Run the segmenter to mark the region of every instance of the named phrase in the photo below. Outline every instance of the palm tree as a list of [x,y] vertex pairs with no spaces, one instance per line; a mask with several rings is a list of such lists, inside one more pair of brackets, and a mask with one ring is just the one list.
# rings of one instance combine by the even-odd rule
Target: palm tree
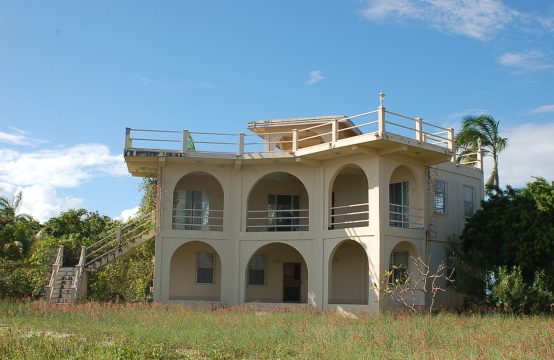
[[21,203],[23,193],[19,192],[11,202],[5,197],[0,196],[0,255],[11,257],[18,257],[22,255],[29,249],[32,239],[33,228],[36,224],[31,216],[24,214],[15,214]]
[[489,192],[494,189],[498,192],[499,186],[498,159],[498,154],[504,150],[508,143],[508,139],[499,136],[499,122],[489,115],[483,114],[481,115],[468,115],[463,118],[462,128],[455,138],[456,146],[468,149],[471,152],[477,152],[480,146],[484,156],[491,156],[493,160],[493,169],[491,174],[485,185],[485,191]]

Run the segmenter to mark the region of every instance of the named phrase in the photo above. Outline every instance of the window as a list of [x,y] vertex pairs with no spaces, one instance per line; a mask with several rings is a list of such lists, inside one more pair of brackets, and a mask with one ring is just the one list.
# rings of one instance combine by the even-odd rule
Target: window
[[270,194],[268,197],[268,222],[269,224],[268,231],[299,231],[299,195],[274,195]]
[[473,186],[463,185],[464,207],[464,215],[466,218],[472,216],[474,212],[474,190]]
[[408,265],[409,259],[409,252],[393,252],[390,257],[389,264],[389,271],[391,271],[391,275],[389,279],[389,284],[401,284],[405,282],[407,278]]
[[435,212],[441,214],[447,214],[447,184],[445,180],[435,179]]
[[198,283],[211,284],[215,283],[215,279],[214,275],[215,271],[215,253],[200,252],[196,254],[196,265],[197,269],[196,274],[196,282]]
[[209,230],[210,196],[207,191],[191,190],[181,190],[176,197],[176,203],[174,207],[174,228],[184,230]]
[[398,227],[409,228],[409,182],[406,181],[389,184],[389,226]]
[[266,274],[266,269],[267,257],[264,255],[253,255],[249,262],[248,267],[248,285],[266,285],[266,280],[265,276]]

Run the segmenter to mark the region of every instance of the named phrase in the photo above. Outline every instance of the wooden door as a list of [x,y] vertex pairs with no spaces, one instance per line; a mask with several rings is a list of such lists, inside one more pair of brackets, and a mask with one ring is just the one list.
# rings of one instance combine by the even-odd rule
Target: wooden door
[[283,263],[283,302],[300,302],[301,294],[301,263]]

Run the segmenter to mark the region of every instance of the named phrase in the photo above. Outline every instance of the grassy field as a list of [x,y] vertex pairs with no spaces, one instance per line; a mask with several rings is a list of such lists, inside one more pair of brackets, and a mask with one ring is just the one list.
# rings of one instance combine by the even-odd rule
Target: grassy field
[[240,358],[273,359],[301,358],[314,359],[355,359],[360,358],[413,359],[523,358],[554,359],[554,319],[549,317],[481,316],[462,316],[447,314],[432,316],[361,316],[350,318],[334,313],[318,313],[307,309],[289,310],[279,309],[268,311],[250,307],[210,309],[197,309],[179,306],[145,305],[138,304],[118,305],[91,303],[68,307],[52,307],[39,302],[0,302],[0,359],[178,359],[182,358],[201,359],[229,359]]

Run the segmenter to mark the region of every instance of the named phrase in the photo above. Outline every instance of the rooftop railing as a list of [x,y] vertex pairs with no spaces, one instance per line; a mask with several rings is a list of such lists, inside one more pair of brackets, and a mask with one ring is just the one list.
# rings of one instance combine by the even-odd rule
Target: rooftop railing
[[294,153],[300,149],[327,143],[332,144],[342,141],[346,138],[352,138],[372,134],[381,138],[388,134],[392,134],[414,139],[421,144],[431,145],[440,150],[448,150],[452,155],[452,161],[470,166],[481,168],[482,161],[479,149],[470,150],[464,149],[456,149],[454,141],[454,129],[444,127],[425,121],[420,117],[413,117],[386,110],[381,100],[381,105],[375,110],[347,117],[337,118],[308,127],[283,131],[262,131],[258,127],[256,133],[248,134],[242,133],[196,132],[185,130],[176,131],[166,130],[134,129],[126,128],[125,150],[135,149],[170,152],[189,153],[220,153],[241,156],[258,153]]

